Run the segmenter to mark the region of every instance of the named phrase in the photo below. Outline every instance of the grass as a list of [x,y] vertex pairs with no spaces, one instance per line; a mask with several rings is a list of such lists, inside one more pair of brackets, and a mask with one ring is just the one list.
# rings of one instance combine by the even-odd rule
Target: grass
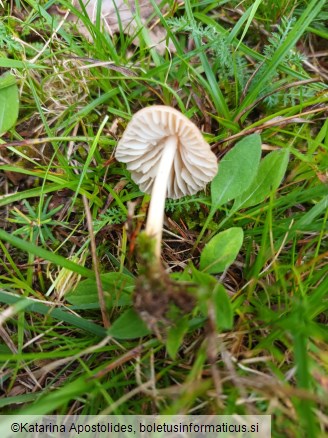
[[[149,46],[151,35],[138,17],[138,44],[121,30],[113,36],[101,31],[99,22],[92,24],[86,14],[75,10],[94,40],[79,36],[79,28],[48,13],[53,2],[18,1],[5,3],[0,13],[0,70],[13,69],[20,91],[20,106],[18,122],[1,138],[0,325],[1,412],[20,414],[70,413],[97,414],[188,414],[271,414],[273,421],[273,436],[325,436],[328,430],[327,383],[328,358],[327,311],[328,270],[327,221],[328,210],[327,161],[328,135],[325,48],[328,36],[324,23],[328,13],[325,0],[300,1],[186,2],[163,1],[167,8],[161,9],[152,1],[156,18],[175,46],[175,51],[160,53]],[[278,164],[269,174],[279,182],[274,185],[263,171],[269,189],[257,202],[239,203],[237,194],[221,204],[214,200],[220,189],[214,182],[205,192],[166,204],[167,219],[162,252],[163,261],[179,284],[198,277],[198,304],[184,321],[168,329],[167,340],[148,330],[131,310],[133,290],[141,268],[136,256],[136,240],[144,223],[149,197],[140,191],[125,168],[112,157],[115,146],[132,114],[142,107],[160,103],[176,107],[200,126],[221,163],[237,142],[251,134],[262,134],[262,159],[275,149],[290,153],[283,179],[276,176]],[[216,277],[195,270],[204,262],[204,244],[210,244],[218,233],[236,227],[243,229],[243,242],[233,263]],[[232,327],[226,314],[221,314],[227,327],[218,322],[210,332],[206,305],[220,307],[221,302],[232,315]],[[228,299],[218,292],[219,305],[214,301],[217,279],[224,285]],[[60,0],[61,9],[72,8],[69,1]],[[105,303],[100,309],[98,295],[103,290]],[[112,327],[104,328],[104,309]],[[128,319],[120,320],[127,310]]]

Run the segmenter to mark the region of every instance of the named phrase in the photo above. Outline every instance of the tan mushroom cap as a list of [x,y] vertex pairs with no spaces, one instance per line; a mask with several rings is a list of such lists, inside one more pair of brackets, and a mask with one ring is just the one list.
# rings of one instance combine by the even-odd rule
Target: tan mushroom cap
[[214,177],[217,172],[217,160],[209,145],[204,139],[198,127],[173,107],[159,105],[142,109],[133,116],[118,144],[115,155],[117,160],[126,163],[133,179],[143,192],[150,194],[156,176],[166,139],[171,136],[176,136],[178,141],[177,147],[169,177],[167,188],[167,197],[176,199],[186,195],[192,195],[203,189]]

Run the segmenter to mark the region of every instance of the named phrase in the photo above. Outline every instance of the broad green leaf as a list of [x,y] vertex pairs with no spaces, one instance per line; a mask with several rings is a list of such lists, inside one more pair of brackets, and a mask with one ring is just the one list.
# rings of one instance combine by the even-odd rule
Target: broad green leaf
[[260,163],[257,175],[248,189],[235,199],[235,202],[233,207],[233,211],[243,208],[255,205],[263,201],[270,193],[278,188],[283,178],[287,168],[289,157],[289,151],[287,149],[272,152],[267,155]]
[[184,336],[188,330],[189,326],[187,317],[183,317],[175,322],[177,323],[171,327],[168,332],[166,343],[167,352],[173,360],[176,358],[176,355],[183,341]]
[[203,287],[203,290],[201,297],[203,296],[207,298],[215,287],[216,287],[217,282],[216,278],[211,275],[208,273],[200,271],[193,266],[192,267],[192,281],[198,285]]
[[217,279],[212,275],[208,273],[199,271],[192,265],[192,281],[198,285],[197,290],[198,305],[203,316],[207,317],[208,311],[208,300],[212,295],[213,291],[218,283]]
[[207,317],[209,306],[215,310],[215,316],[216,326],[219,331],[222,330],[231,329],[233,324],[233,308],[226,291],[222,285],[217,280],[214,276],[206,272],[201,272],[192,266],[193,281],[199,285],[198,290],[198,304],[202,314]]
[[146,326],[145,324],[136,312],[132,309],[128,309],[119,317],[107,331],[108,335],[113,337],[117,339],[131,339],[140,338],[149,334],[150,334],[150,330]]
[[[114,303],[119,306],[123,306],[131,304],[131,297],[134,287],[134,280],[131,276],[117,272],[112,272],[101,275],[102,285],[104,292],[106,302],[109,307],[113,305]],[[90,304],[99,303],[97,286],[95,279],[88,279],[81,281],[75,289],[71,291],[65,296],[68,302],[78,307],[81,306],[85,308],[85,306]]]
[[239,141],[224,157],[219,163],[218,172],[211,185],[212,209],[216,209],[223,204],[235,198],[245,191],[251,184],[257,173],[259,163],[261,154],[261,137],[257,134],[252,134]]
[[243,229],[235,227],[226,230],[216,235],[205,245],[200,258],[200,269],[209,273],[215,274],[220,273],[230,266],[237,257],[243,241]]
[[5,74],[0,77],[0,135],[4,133],[14,126],[18,116],[19,101],[18,96],[18,88],[16,82],[14,78],[11,74]]
[[178,281],[190,282],[192,277],[188,269],[183,270],[185,271],[180,272],[176,272],[170,273],[170,276],[173,280]]
[[218,330],[228,330],[232,329],[233,325],[233,311],[231,303],[227,293],[225,289],[222,284],[218,283],[216,287],[213,292],[213,302],[216,320],[216,326]]
[[6,73],[1,76],[0,77],[0,90],[11,86],[16,85],[16,81],[15,77],[11,74]]

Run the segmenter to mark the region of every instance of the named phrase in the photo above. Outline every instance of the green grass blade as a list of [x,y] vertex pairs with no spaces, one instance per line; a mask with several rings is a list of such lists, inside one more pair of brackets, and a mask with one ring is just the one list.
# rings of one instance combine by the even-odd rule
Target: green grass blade
[[1,57],[0,58],[0,67],[3,68],[27,69],[47,69],[47,67],[45,66],[27,62],[18,60]]
[[[247,21],[245,27],[241,36],[238,44],[236,48],[236,51],[242,42],[250,26],[258,8],[262,1],[263,0],[256,0],[254,3],[244,15],[248,15]],[[243,18],[243,17],[244,16],[240,17]]]
[[[199,55],[207,80],[208,80],[210,92],[218,114],[222,116],[228,120],[232,120],[231,119],[230,113],[224,97],[218,85],[217,79],[216,79],[209,62],[206,54],[203,50],[199,50]],[[196,25],[190,2],[190,0],[185,0],[185,7],[188,19],[193,26],[197,26]],[[201,43],[198,36],[195,32],[193,35],[197,49],[201,49]]]
[[[300,331],[294,335],[294,343],[295,361],[297,369],[296,375],[297,373],[298,386],[309,391],[311,390],[311,376],[309,368],[309,357],[307,349],[307,339],[304,333],[307,329],[303,326]],[[316,437],[318,431],[316,426],[313,412],[314,404],[312,401],[304,399],[300,399],[297,404],[300,415],[300,420],[307,432],[306,436]],[[301,325],[304,321],[300,321]]]
[[49,251],[42,248],[32,243],[27,242],[0,229],[0,239],[5,241],[18,248],[30,254],[37,256],[69,270],[75,272],[80,275],[89,278],[95,278],[93,271],[89,269],[79,265],[61,256]]
[[[197,19],[205,24],[214,28],[220,33],[226,32],[226,29],[222,26],[219,23],[209,16],[201,13],[195,13],[194,15]],[[265,56],[243,43],[239,44],[239,49],[244,55],[249,56],[256,61],[260,63],[265,61]],[[286,74],[295,79],[300,80],[308,79],[310,77],[302,72],[294,70],[292,68],[282,65],[278,65],[279,71],[280,71]],[[232,43],[237,45],[239,41],[237,38],[233,38]],[[320,88],[324,88],[324,84],[320,84]]]
[[254,86],[249,92],[239,107],[237,112],[240,112],[256,99],[263,89],[267,80],[277,69],[287,54],[296,44],[306,30],[307,27],[318,14],[327,1],[325,0],[312,0],[304,11],[283,43],[275,52],[271,60],[269,60],[261,71],[261,76],[257,78],[257,81]]
[[55,319],[65,322],[73,326],[103,338],[107,334],[104,328],[90,321],[64,310],[61,308],[54,308],[52,302],[48,305],[30,298],[23,297],[0,290],[0,302],[14,306],[14,313],[17,313],[23,310],[26,312],[35,312],[44,315],[48,315]]
[[97,133],[89,151],[84,165],[81,173],[77,187],[77,189],[72,200],[72,201],[70,209],[70,212],[73,207],[77,198],[80,189],[89,166],[91,162],[97,147],[99,143],[99,139],[101,134],[108,119],[108,116],[106,116],[103,121]]

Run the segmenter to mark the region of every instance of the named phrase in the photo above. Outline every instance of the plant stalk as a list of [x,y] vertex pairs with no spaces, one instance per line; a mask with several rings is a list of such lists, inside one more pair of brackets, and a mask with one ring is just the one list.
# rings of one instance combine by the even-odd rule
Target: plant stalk
[[147,219],[146,228],[146,234],[156,239],[155,250],[155,255],[158,262],[160,260],[161,248],[162,233],[164,214],[165,201],[167,193],[168,182],[172,167],[174,158],[178,144],[177,136],[170,136],[166,138],[162,156],[159,165],[158,172],[155,178],[154,184],[152,189],[151,198]]

